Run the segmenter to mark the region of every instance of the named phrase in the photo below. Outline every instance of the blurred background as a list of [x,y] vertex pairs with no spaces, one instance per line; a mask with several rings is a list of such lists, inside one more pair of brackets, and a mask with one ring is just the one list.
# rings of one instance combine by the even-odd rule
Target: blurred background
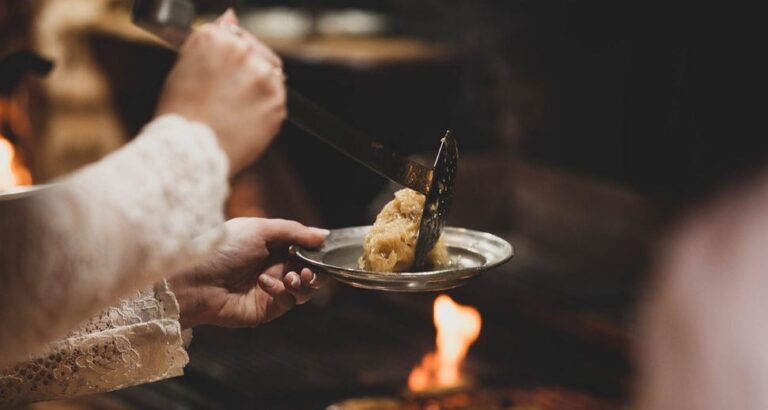
[[[599,0],[493,1],[420,0],[196,1],[203,21],[234,6],[243,24],[282,56],[289,84],[340,117],[401,152],[431,163],[446,128],[458,136],[461,157],[456,198],[448,224],[495,233],[510,241],[517,251],[513,261],[448,294],[460,303],[474,306],[484,318],[481,336],[470,350],[464,372],[478,390],[485,388],[562,388],[619,405],[631,394],[633,312],[648,280],[654,242],[680,214],[761,165],[768,144],[753,122],[759,105],[741,104],[760,97],[756,82],[759,64],[757,25],[700,4],[693,8],[682,2],[634,5]],[[131,139],[152,117],[154,105],[175,55],[130,23],[131,0],[0,0],[0,131],[8,162],[5,169],[7,184],[47,181],[98,159]],[[314,301],[273,324],[247,330],[197,329],[184,377],[118,392],[39,408],[229,408],[320,409],[346,398],[403,395],[409,372],[434,345],[432,306],[436,294],[396,295],[331,286]],[[330,228],[369,224],[396,187],[286,123],[275,144],[261,161],[235,178],[227,209],[228,215],[282,217]],[[25,71],[48,72],[46,60],[55,64],[47,75],[20,75]]]

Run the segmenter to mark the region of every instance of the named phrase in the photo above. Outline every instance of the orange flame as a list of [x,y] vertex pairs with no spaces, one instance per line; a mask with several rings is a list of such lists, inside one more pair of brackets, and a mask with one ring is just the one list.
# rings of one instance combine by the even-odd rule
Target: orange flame
[[461,369],[468,350],[471,345],[479,336],[481,328],[481,316],[475,307],[459,305],[446,295],[440,295],[434,302],[434,322],[437,330],[436,343],[437,352],[431,352],[425,355],[420,365],[414,368],[409,375],[408,386],[411,391],[418,392],[435,389],[455,387],[461,384],[463,380]]
[[0,134],[0,191],[21,185],[27,185],[31,184],[31,176],[29,172],[20,162],[19,158],[16,154],[14,146]]

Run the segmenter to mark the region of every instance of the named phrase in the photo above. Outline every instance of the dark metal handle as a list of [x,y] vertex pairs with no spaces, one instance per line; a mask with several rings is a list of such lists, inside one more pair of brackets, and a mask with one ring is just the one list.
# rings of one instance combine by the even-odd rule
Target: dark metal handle
[[402,185],[427,195],[432,175],[432,169],[403,157],[388,149],[383,145],[368,138],[359,131],[344,123],[294,90],[287,88],[288,118],[292,123],[375,172]]
[[[357,130],[339,120],[334,116],[294,90],[287,88],[288,120],[300,128],[309,133],[375,172],[393,181],[427,195],[432,175],[432,169],[410,160],[388,149],[383,145],[368,138]],[[163,39],[176,50],[182,45],[191,32],[195,14],[194,4],[186,0],[136,0],[134,4],[133,17],[135,24]]]

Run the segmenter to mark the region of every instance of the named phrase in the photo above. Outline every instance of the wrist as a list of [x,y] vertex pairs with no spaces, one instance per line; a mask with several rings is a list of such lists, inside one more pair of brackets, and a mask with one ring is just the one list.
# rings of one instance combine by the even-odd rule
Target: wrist
[[175,294],[179,307],[179,322],[182,329],[190,329],[197,326],[209,323],[206,314],[209,310],[206,298],[190,283],[189,278],[185,278],[183,274],[174,278],[168,280],[169,289]]

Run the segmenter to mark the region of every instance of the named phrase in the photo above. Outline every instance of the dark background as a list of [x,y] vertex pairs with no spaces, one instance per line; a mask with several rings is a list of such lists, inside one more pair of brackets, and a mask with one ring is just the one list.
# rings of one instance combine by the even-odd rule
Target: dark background
[[[766,154],[763,87],[765,43],[760,13],[737,3],[711,5],[691,2],[541,1],[288,1],[200,1],[201,11],[220,12],[229,4],[241,9],[279,5],[322,9],[353,7],[383,11],[393,24],[387,35],[422,38],[455,49],[452,58],[362,67],[284,57],[289,84],[347,121],[402,152],[430,161],[446,128],[456,131],[461,152],[456,201],[448,223],[499,234],[516,246],[516,256],[509,264],[487,273],[461,289],[449,292],[457,301],[478,307],[484,318],[482,335],[470,352],[466,370],[482,386],[564,386],[624,403],[630,397],[633,372],[634,311],[651,276],[655,242],[681,214],[759,169]],[[434,344],[430,312],[435,294],[395,295],[333,286],[317,300],[266,326],[242,330],[197,328],[186,376],[110,395],[136,408],[217,408],[316,409],[347,397],[401,394],[409,371]],[[320,225],[338,227],[367,224],[391,188],[384,180],[287,124],[273,150],[294,175]],[[152,105],[174,56],[164,50],[96,33],[91,40],[96,58],[114,80],[116,106],[128,130],[137,131],[152,115]],[[270,216],[296,217],[279,205]],[[140,78],[142,87],[132,86],[129,78]],[[114,59],[116,51],[133,57]]]
[[[318,9],[351,7],[383,11],[392,17],[394,34],[414,35],[456,45],[465,52],[452,79],[460,97],[444,110],[441,123],[462,130],[463,142],[487,148],[499,143],[498,116],[516,114],[524,125],[522,153],[527,156],[616,181],[646,194],[678,200],[710,191],[739,170],[746,169],[762,161],[766,145],[758,135],[757,112],[761,95],[764,25],[759,23],[757,10],[740,1],[731,6],[680,1],[633,4],[600,0],[580,1],[555,0],[537,1],[343,1],[307,2],[296,0],[290,2],[238,1],[200,1],[201,9],[222,10],[224,3],[235,7],[281,5],[309,6]],[[515,88],[499,88],[503,80],[535,86],[542,96],[538,101],[525,100],[525,96],[494,96],[490,94],[514,94]],[[402,102],[402,95],[392,95],[381,104],[391,108]],[[486,145],[477,140],[494,140]],[[509,105],[499,107],[500,99]]]

